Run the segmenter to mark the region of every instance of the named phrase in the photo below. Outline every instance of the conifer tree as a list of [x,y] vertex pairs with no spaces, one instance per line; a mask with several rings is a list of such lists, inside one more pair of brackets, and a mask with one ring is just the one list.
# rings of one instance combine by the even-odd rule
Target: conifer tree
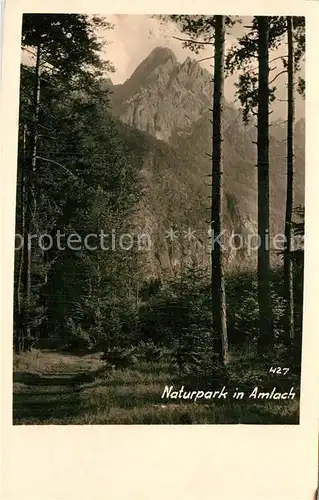
[[98,39],[95,31],[97,27],[111,27],[101,18],[95,17],[91,20],[86,15],[62,14],[24,14],[22,25],[22,48],[35,59],[33,75],[31,79],[29,115],[25,123],[21,124],[23,131],[23,162],[20,191],[21,195],[20,204],[22,208],[21,229],[23,240],[23,245],[20,251],[20,259],[17,289],[17,318],[18,328],[15,345],[16,350],[24,350],[30,348],[32,336],[30,322],[30,311],[32,299],[31,268],[32,263],[31,234],[35,229],[34,220],[37,204],[36,181],[38,161],[52,163],[49,158],[40,157],[38,153],[39,133],[39,118],[41,111],[41,84],[45,81],[51,83],[56,86],[69,84],[69,93],[75,83],[78,89],[81,83],[89,88],[93,81],[102,75],[103,70],[108,69],[109,65],[101,60],[99,52],[103,45]]
[[213,328],[216,350],[219,354],[222,364],[226,365],[229,361],[228,354],[228,346],[226,300],[224,269],[223,234],[223,150],[222,146],[223,140],[223,120],[224,86],[225,70],[224,72],[226,26],[233,26],[234,20],[225,16],[181,16],[175,15],[170,18],[177,23],[182,32],[188,35],[188,39],[181,39],[186,47],[198,52],[206,45],[212,45],[214,52],[213,88],[212,123],[212,151],[210,156],[212,163],[211,176],[212,182],[211,193],[212,197],[211,204],[211,217],[210,226],[212,237],[211,255],[212,277],[211,287],[212,293]]

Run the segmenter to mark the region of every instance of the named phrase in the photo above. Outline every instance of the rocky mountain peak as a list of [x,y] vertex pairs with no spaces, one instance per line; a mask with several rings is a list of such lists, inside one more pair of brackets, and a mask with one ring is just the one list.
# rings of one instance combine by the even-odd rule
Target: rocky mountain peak
[[126,83],[139,81],[142,85],[144,80],[149,78],[156,69],[166,65],[170,68],[178,63],[176,57],[172,51],[168,48],[164,47],[156,47],[137,67],[134,72]]
[[[211,162],[207,155],[211,150],[211,106],[212,88],[211,75],[193,58],[187,57],[181,64],[169,49],[157,46],[145,59],[126,82],[113,88],[113,112],[121,120],[131,126],[147,133],[164,142],[149,140],[150,149],[145,158],[143,168],[147,189],[138,216],[139,231],[148,233],[157,244],[157,251],[148,253],[145,263],[145,271],[148,276],[158,276],[178,273],[186,262],[196,261],[206,265],[208,257],[205,247],[199,245],[207,240],[207,212],[209,205],[210,188],[206,180],[211,171]],[[250,234],[257,234],[257,205],[256,130],[253,120],[248,126],[244,126],[241,113],[233,104],[225,103],[224,114],[224,178],[225,204],[224,221],[227,235],[240,234],[246,243]],[[270,197],[271,207],[270,234],[282,233],[284,226],[286,187],[287,178],[286,173],[286,125],[272,123],[270,142]],[[304,204],[304,119],[296,124],[295,144],[295,186],[294,201],[296,206]],[[240,268],[256,266],[256,254],[244,248],[238,252],[231,248],[226,256],[227,266]],[[177,227],[181,231],[190,227],[194,229],[198,238],[196,244],[182,240],[171,245],[165,236],[165,231],[171,227]],[[278,263],[278,253],[272,251],[271,258],[274,265]]]
[[173,52],[165,47],[156,47],[141,63],[128,80],[114,89],[113,98],[113,105],[114,113],[124,122],[138,129],[149,133],[158,139],[170,142],[174,136],[188,133],[192,124],[202,117],[204,112],[208,109],[211,98],[211,79],[208,71],[202,68],[194,59],[188,57],[180,64]]
[[173,61],[177,62],[177,59],[175,55],[172,50],[167,47],[157,46],[159,47],[154,48],[149,55],[144,61],[145,62],[149,60],[153,60],[155,59],[158,64],[162,62],[164,62],[168,59],[172,59]]

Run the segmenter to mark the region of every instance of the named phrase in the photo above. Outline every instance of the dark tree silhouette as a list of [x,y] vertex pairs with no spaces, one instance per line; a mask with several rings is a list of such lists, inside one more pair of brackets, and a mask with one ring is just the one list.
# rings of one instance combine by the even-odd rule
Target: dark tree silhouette
[[212,288],[213,322],[214,330],[217,334],[216,342],[218,351],[221,355],[221,359],[224,364],[228,364],[228,348],[227,325],[225,283],[223,261],[222,239],[223,219],[223,155],[222,132],[223,107],[224,95],[224,70],[225,48],[225,16],[216,16],[215,25],[214,54],[213,103],[212,118],[213,122],[212,133],[212,200],[211,215],[213,234],[213,241],[211,253],[212,271]]
[[258,40],[258,103],[257,126],[257,155],[258,183],[258,232],[259,236],[258,261],[258,293],[259,315],[259,327],[258,348],[261,353],[268,347],[273,344],[273,334],[272,313],[270,299],[269,247],[269,25],[267,16],[258,16],[257,20]]
[[286,316],[285,314],[287,342],[293,340],[294,336],[294,313],[293,262],[291,257],[292,245],[293,189],[294,173],[294,127],[295,123],[294,100],[294,71],[295,73],[294,64],[293,29],[293,22],[292,17],[287,16],[287,32],[288,54],[287,66],[288,80],[287,84],[288,90],[287,125],[287,189],[286,202],[285,225],[285,230],[286,250],[284,256],[284,282],[286,305]]
[[211,256],[212,276],[211,286],[212,298],[213,328],[215,345],[222,364],[228,364],[228,345],[226,304],[225,281],[223,261],[223,154],[222,144],[223,140],[223,113],[225,66],[225,44],[226,26],[232,26],[235,21],[229,17],[223,16],[199,16],[175,15],[170,17],[189,38],[185,39],[181,38],[185,46],[198,53],[204,46],[213,44],[214,48],[213,104],[212,113],[212,152],[211,156],[212,164],[212,170],[211,174],[212,182],[211,192],[212,196],[211,207],[211,218],[212,240]]

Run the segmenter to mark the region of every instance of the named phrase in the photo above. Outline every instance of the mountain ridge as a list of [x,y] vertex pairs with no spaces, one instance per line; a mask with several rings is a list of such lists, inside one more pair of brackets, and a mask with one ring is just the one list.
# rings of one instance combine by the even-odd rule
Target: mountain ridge
[[[201,68],[199,63],[188,57],[180,64],[172,51],[157,47],[141,63],[126,82],[113,88],[113,114],[126,124],[143,132],[153,139],[149,154],[145,157],[143,173],[147,187],[147,194],[140,207],[140,211],[137,217],[139,230],[149,230],[156,247],[147,258],[146,272],[151,276],[180,272],[185,262],[197,261],[202,265],[207,265],[210,253],[199,243],[207,240],[210,189],[206,182],[211,170],[211,162],[207,154],[211,153],[211,103],[212,85],[208,71]],[[240,112],[231,104],[224,102],[224,154],[225,220],[226,232],[229,237],[235,232],[247,241],[249,234],[257,234],[257,180],[256,159],[256,128],[253,123],[244,126]],[[271,128],[270,147],[270,234],[284,233],[284,219],[286,188],[286,144],[283,140],[286,128],[276,124]],[[304,122],[296,123],[295,205],[304,204]],[[225,252],[227,269],[256,266],[256,251],[250,254],[244,248],[240,251],[229,249]],[[180,236],[179,241],[171,242],[167,240],[166,231],[173,226],[179,228]],[[197,231],[196,241],[189,242],[181,238],[188,225]],[[271,258],[273,265],[278,264],[278,254],[272,249]]]

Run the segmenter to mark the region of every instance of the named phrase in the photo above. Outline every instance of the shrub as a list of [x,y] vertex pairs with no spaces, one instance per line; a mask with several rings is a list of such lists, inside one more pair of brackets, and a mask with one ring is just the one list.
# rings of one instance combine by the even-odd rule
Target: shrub
[[211,301],[206,272],[195,266],[191,266],[186,268],[181,276],[170,281],[160,288],[157,293],[152,295],[147,303],[142,306],[139,311],[139,321],[141,336],[145,342],[151,341],[158,345],[170,347],[181,333],[190,329],[192,325],[198,325],[195,327],[209,329],[211,322]]
[[212,359],[214,356],[212,332],[193,323],[188,329],[182,329],[178,336],[172,341],[172,358],[179,368],[180,371],[186,373],[198,373],[208,358]]
[[137,357],[135,353],[135,349],[132,345],[130,348],[113,347],[107,348],[101,357],[101,359],[107,363],[107,368],[114,369],[125,369],[130,367],[137,363]]
[[157,345],[154,342],[150,341],[144,342],[143,341],[137,346],[136,353],[137,357],[141,360],[143,360],[147,362],[150,362],[159,361],[163,355],[163,350]]
[[64,334],[65,342],[65,347],[69,347],[79,349],[90,349],[92,346],[92,340],[88,331],[85,330],[81,325],[76,323],[72,318],[67,318],[65,326]]

